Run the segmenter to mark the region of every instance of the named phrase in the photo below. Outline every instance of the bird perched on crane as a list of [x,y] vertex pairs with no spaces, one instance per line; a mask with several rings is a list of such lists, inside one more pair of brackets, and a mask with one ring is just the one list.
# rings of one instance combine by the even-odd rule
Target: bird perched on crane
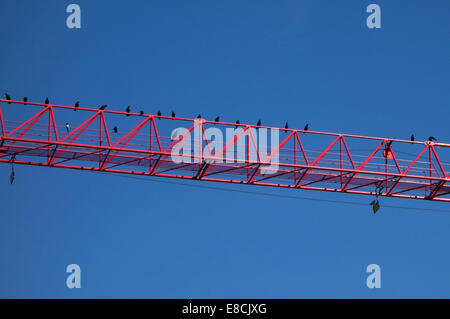
[[[5,99],[9,101],[11,100],[11,98],[9,94],[5,93]],[[11,104],[11,102],[8,102],[8,104]]]
[[302,133],[304,133],[309,130],[309,124],[310,123],[306,124],[303,130],[304,132]]
[[74,111],[76,111],[79,106],[79,101],[76,101],[75,105],[74,106]]

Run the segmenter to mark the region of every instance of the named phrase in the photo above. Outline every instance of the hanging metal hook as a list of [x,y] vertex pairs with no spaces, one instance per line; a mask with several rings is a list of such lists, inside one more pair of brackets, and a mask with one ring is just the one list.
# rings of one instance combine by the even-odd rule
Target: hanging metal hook
[[381,195],[382,191],[384,188],[381,184],[382,182],[380,181],[376,186],[375,193],[376,199],[371,202],[370,204],[372,207],[374,215],[380,208],[380,203],[378,199],[378,196]]
[[16,156],[14,153],[11,157],[11,167],[10,182],[11,186],[13,183],[15,178],[14,165],[14,161]]

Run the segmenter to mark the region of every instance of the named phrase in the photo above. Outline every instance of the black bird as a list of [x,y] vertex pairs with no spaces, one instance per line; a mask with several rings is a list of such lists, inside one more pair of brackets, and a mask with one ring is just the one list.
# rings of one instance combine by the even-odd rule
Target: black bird
[[[27,96],[26,98],[25,96],[23,99],[24,102],[27,102],[28,100]],[[26,103],[23,104],[26,105]]]
[[98,109],[102,110],[106,110],[105,109],[107,106],[108,105],[103,105]]
[[410,138],[411,141],[415,141],[415,137],[413,133]]
[[[130,106],[127,106],[126,111],[128,113],[130,113],[131,109],[130,110]],[[126,116],[130,116],[130,114],[126,114]]]
[[117,133],[118,131],[118,129],[116,125],[113,129],[114,133]]
[[198,114],[197,119],[200,119],[201,118],[201,114]]
[[75,107],[74,110],[75,112],[79,106],[79,101],[77,101],[74,106]]
[[257,126],[261,126],[261,120],[258,120],[257,125]]
[[49,101],[48,96],[45,101],[45,104],[49,104]]
[[70,128],[68,121],[65,126],[67,131],[68,132],[69,132],[69,128]]
[[218,115],[215,119],[215,122],[219,122],[220,119]]
[[144,113],[144,111],[142,109],[140,112],[141,117]]
[[286,122],[285,127],[285,129],[288,129],[288,122]]
[[[236,124],[240,124],[240,121],[238,120],[237,119]],[[237,128],[239,126],[237,125],[234,127]]]
[[173,118],[176,116],[174,111],[172,111],[171,116]]
[[[11,100],[11,98],[6,92],[5,94],[5,99],[9,101]],[[11,104],[11,102],[8,102],[8,104]]]
[[386,148],[390,148],[391,145],[393,141],[392,142],[391,140],[386,143]]
[[432,136],[431,136],[427,139],[430,141],[436,141],[436,138]]
[[[160,110],[158,110],[157,115],[160,116],[162,115]],[[160,120],[160,118],[157,119]]]
[[[309,123],[305,125],[304,130],[304,131],[308,131],[309,127]],[[303,133],[304,133],[304,132],[303,131]]]

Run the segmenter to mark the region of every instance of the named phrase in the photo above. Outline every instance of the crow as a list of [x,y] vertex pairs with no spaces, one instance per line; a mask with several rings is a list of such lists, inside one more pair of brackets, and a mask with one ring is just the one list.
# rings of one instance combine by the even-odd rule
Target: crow
[[436,141],[436,138],[432,136],[431,136],[427,139],[430,141]]
[[144,111],[142,109],[140,112],[141,117],[144,113]]
[[258,120],[257,125],[257,126],[261,126],[261,120]]
[[[28,100],[27,96],[26,98],[25,96],[23,99],[24,102],[27,102]],[[26,105],[26,103],[23,104]]]
[[412,142],[415,141],[415,137],[413,133],[410,137],[410,139]]
[[74,106],[75,107],[74,110],[75,112],[79,106],[79,101],[77,101]]
[[49,101],[48,96],[45,101],[45,104],[49,104]]
[[106,110],[104,109],[108,106],[106,105],[102,105],[102,107],[101,105],[99,109],[102,110]]
[[308,132],[309,127],[309,123],[305,125],[304,130],[305,132],[303,132],[304,134],[307,130]]
[[288,121],[287,123],[286,121],[285,126],[284,128],[286,129],[290,128],[288,126]]
[[118,129],[116,125],[113,129],[114,133],[117,133],[118,131]]
[[[5,94],[5,99],[9,101],[11,100],[11,98],[6,92]],[[11,102],[8,102],[8,104],[11,104]]]
[[238,119],[236,122],[237,126],[236,124],[235,128],[239,127],[238,126],[239,123],[240,125],[240,121]]

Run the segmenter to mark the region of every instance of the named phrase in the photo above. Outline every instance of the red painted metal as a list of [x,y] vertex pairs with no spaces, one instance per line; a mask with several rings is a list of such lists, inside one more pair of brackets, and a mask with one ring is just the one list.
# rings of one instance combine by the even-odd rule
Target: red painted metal
[[[131,174],[289,188],[326,191],[450,202],[450,144],[425,141],[415,141],[302,130],[209,121],[205,119],[194,119],[143,114],[78,107],[63,106],[0,99],[0,163],[10,163],[78,169]],[[281,140],[262,153],[262,145],[257,145],[257,131],[264,129],[278,129]],[[237,128],[236,134],[223,142],[222,146],[215,149],[211,140],[207,139],[207,128],[219,128],[225,137],[225,128]],[[185,141],[199,149],[180,156],[186,161],[179,163],[173,160],[170,152]],[[171,130],[182,126],[186,131],[175,138],[171,139]],[[241,157],[230,157],[230,151],[243,144]],[[264,169],[271,165],[278,165],[277,169],[269,173]],[[116,126],[122,127],[119,132],[113,133],[109,128]],[[71,123],[69,131],[65,128],[66,121]],[[276,155],[279,161],[272,161]],[[44,119],[48,113],[48,122]]]

